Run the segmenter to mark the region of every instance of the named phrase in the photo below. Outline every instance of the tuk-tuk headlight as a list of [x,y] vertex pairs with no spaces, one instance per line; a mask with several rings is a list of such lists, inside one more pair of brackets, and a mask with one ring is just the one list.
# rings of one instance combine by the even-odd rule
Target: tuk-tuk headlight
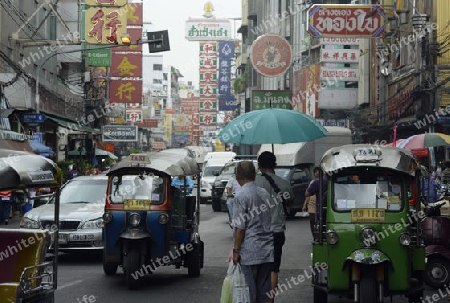
[[360,237],[364,244],[365,244],[368,246],[371,246],[366,244],[370,244],[375,244],[376,238],[376,233],[375,229],[370,226],[366,226],[362,228],[360,232]]
[[337,243],[339,239],[338,234],[333,230],[328,230],[326,235],[327,243],[332,245]]
[[400,244],[406,246],[410,245],[411,241],[411,237],[410,237],[409,233],[402,233],[401,235],[400,233],[399,240]]
[[158,222],[161,224],[166,224],[168,221],[168,215],[164,213],[162,214],[160,214],[158,218]]
[[141,216],[140,215],[136,213],[131,213],[133,214],[130,214],[129,218],[129,222],[131,226],[135,227],[139,226],[141,220]]
[[113,215],[111,213],[107,212],[105,213],[104,213],[102,217],[103,217],[104,224],[107,224],[113,221]]

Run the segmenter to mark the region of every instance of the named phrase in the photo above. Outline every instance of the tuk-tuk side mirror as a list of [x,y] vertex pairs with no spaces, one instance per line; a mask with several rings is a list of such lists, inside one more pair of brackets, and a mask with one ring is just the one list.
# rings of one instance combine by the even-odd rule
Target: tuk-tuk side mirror
[[220,171],[216,170],[217,171],[213,171],[213,176],[219,176],[220,175]]
[[122,182],[122,177],[120,176],[114,176],[112,181],[115,186],[116,184],[116,186],[121,184]]

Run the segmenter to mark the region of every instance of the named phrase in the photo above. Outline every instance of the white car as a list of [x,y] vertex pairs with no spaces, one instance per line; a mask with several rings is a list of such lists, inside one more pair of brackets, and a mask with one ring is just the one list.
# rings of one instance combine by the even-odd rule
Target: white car
[[[60,202],[59,243],[59,249],[63,251],[93,249],[103,249],[102,235],[103,221],[102,217],[104,210],[106,195],[107,181],[108,179],[106,175],[97,175],[95,176],[83,176],[77,177],[67,182],[61,189]],[[53,199],[46,204],[33,209],[26,213],[23,218],[21,223],[21,227],[35,229],[48,229],[51,231],[57,228],[54,224],[54,208]]]
[[200,196],[200,202],[203,203],[207,203],[207,201],[211,200],[212,202],[212,187],[215,180],[224,166],[226,164],[222,163],[224,164],[208,163],[211,165],[205,166],[203,170],[201,179]]

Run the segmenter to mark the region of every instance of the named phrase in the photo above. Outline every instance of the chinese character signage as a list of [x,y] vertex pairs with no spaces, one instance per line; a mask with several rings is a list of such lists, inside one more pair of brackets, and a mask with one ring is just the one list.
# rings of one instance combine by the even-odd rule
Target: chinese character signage
[[215,56],[201,56],[199,57],[200,69],[216,69],[217,67],[217,57]]
[[115,103],[113,102],[122,103],[137,103],[142,101],[142,81],[136,80],[110,80],[110,102]]
[[201,112],[204,111],[217,111],[217,102],[215,98],[215,97],[211,98],[200,98],[200,105],[199,109]]
[[112,63],[110,71],[110,76],[115,77],[142,77],[142,54],[138,53],[131,53],[121,54],[115,53],[112,58]]
[[219,95],[218,97],[219,107],[219,111],[234,111],[236,108],[236,103],[235,96],[233,95]]
[[143,122],[142,117],[142,110],[126,110],[126,122]]
[[321,51],[320,57],[320,61],[325,62],[329,62],[350,63],[359,63],[360,51],[359,49],[334,49],[322,48]]
[[200,84],[200,97],[202,98],[215,97],[217,92],[216,85],[217,84]]
[[217,79],[217,74],[216,70],[200,70],[200,82],[215,83],[216,83]]
[[257,38],[252,45],[250,56],[251,63],[256,70],[261,74],[268,77],[276,77],[286,72],[290,68],[292,57],[292,51],[289,42],[284,38],[278,35],[272,34],[266,34]]
[[125,7],[127,11],[127,25],[138,26],[142,26],[143,24],[143,3],[128,3]]
[[229,58],[220,58],[219,64],[218,75],[218,81],[217,85],[218,89],[218,94],[230,94],[230,90],[231,70],[231,59]]
[[200,126],[216,126],[217,121],[217,117],[216,113],[200,113],[200,117],[199,115],[200,121]]
[[137,126],[125,125],[106,125],[104,126],[103,127],[103,141],[137,141],[138,128]]
[[187,40],[194,41],[227,40],[231,39],[231,24],[230,20],[226,19],[190,19],[186,21],[185,28],[185,36]]
[[217,54],[217,42],[211,41],[213,42],[200,42],[200,55],[203,56],[216,56]]
[[234,41],[220,41],[219,44],[219,49],[218,54],[219,52],[219,58],[233,58],[235,53]]
[[89,7],[85,13],[85,28],[86,30],[85,39],[87,43],[96,44],[112,44],[117,43],[121,44],[121,40],[120,38],[127,30],[126,26],[127,20],[127,15],[119,12],[120,8],[118,7]]
[[290,90],[252,90],[252,109],[255,110],[270,108],[292,109],[291,105],[290,94]]

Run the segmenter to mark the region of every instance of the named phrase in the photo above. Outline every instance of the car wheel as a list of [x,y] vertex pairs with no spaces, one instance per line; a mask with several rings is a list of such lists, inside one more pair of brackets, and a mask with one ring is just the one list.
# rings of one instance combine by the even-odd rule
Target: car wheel
[[425,283],[434,288],[441,288],[446,286],[450,281],[450,264],[449,260],[438,256],[428,257],[424,273],[424,279]]
[[294,211],[296,210],[290,208],[290,207],[286,205],[285,207],[286,213],[286,218],[290,219],[294,218],[297,212],[298,211]]

